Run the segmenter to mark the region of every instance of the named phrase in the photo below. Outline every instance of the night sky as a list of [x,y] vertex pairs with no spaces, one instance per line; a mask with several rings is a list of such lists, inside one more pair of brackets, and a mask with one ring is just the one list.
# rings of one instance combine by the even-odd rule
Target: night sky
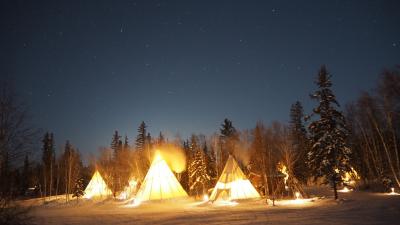
[[13,78],[21,96],[30,107],[34,123],[40,128],[54,132],[58,151],[69,140],[85,154],[96,151],[99,146],[109,146],[113,132],[117,129],[133,141],[139,123],[143,120],[149,125],[148,129],[154,137],[161,131],[173,136],[178,132],[184,139],[193,132],[207,134],[217,132],[222,121],[228,116],[239,129],[253,128],[259,119],[267,122],[288,120],[290,105],[297,100],[303,101],[307,113],[315,103],[309,99],[309,95],[315,88],[314,82],[318,68],[324,63],[333,76],[334,89],[342,105],[355,99],[361,91],[373,88],[382,69],[391,68],[400,63],[400,1],[178,1],[14,1],[1,0],[0,76]]

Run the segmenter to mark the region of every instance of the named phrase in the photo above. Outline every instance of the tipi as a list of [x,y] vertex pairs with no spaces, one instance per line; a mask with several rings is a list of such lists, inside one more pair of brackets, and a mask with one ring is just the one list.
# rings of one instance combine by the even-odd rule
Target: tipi
[[155,200],[160,200],[176,198],[187,197],[187,194],[180,184],[177,179],[168,166],[166,162],[162,157],[158,151],[154,158],[147,174],[144,179],[136,196],[135,200],[140,202],[144,201]]
[[237,163],[234,158],[230,155],[228,159],[221,175],[216,185],[211,194],[210,199],[212,202],[218,199],[231,200],[244,199],[255,198],[259,198],[260,196],[259,194],[244,174]]
[[85,193],[83,197],[89,199],[99,197],[106,197],[112,194],[111,190],[110,190],[98,171],[99,170],[96,170],[92,178],[87,186],[85,190]]

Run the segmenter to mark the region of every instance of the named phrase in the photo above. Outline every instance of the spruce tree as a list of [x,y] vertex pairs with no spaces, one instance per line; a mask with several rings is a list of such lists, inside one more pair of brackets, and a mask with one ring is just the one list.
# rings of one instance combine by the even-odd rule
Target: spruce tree
[[121,148],[122,144],[120,138],[121,140],[121,136],[119,135],[117,129],[114,133],[111,144],[111,148],[114,152],[114,157],[116,157],[117,156],[119,151]]
[[52,182],[52,175],[54,152],[54,141],[53,134],[48,132],[46,132],[43,139],[42,140],[43,147],[42,148],[42,152],[43,172],[43,180],[44,192],[44,196],[47,196],[49,193],[51,196]]
[[135,146],[137,153],[136,153],[138,157],[138,165],[140,170],[140,174],[146,174],[147,171],[150,165],[151,156],[150,153],[149,138],[146,130],[147,126],[146,126],[145,122],[142,121],[138,128],[138,134],[135,141]]
[[190,149],[189,140],[187,140],[183,142],[183,146],[182,146],[186,156],[186,161],[187,169],[181,174],[181,178],[180,181],[182,185],[182,186],[189,194],[189,186],[190,188],[189,179],[189,170],[191,169],[190,166],[191,159],[190,158]]
[[121,158],[123,146],[121,138],[121,137],[116,129],[111,142],[111,147],[113,150],[114,155],[112,163],[113,164],[112,169],[111,175],[112,177],[112,187],[113,193],[114,193],[120,189],[122,185],[121,184]]
[[189,177],[192,182],[191,181],[190,191],[192,194],[196,194],[196,196],[202,195],[206,192],[208,185],[210,181],[210,177],[207,172],[207,167],[205,155],[202,149],[197,146],[196,147],[193,158],[190,165],[191,169],[189,176]]
[[233,154],[233,153],[235,146],[235,141],[237,141],[238,137],[237,131],[236,130],[232,123],[232,121],[226,118],[222,124],[221,123],[220,134],[221,147],[220,156],[221,162],[218,164],[220,164],[220,168],[218,168],[219,172],[221,172],[229,156],[229,154]]
[[311,171],[315,177],[323,177],[330,181],[334,190],[335,199],[338,199],[337,186],[346,171],[350,171],[349,158],[351,151],[346,142],[347,141],[348,133],[344,117],[338,109],[340,106],[336,98],[331,89],[332,84],[330,80],[331,76],[327,71],[324,65],[322,66],[318,74],[318,78],[316,82],[318,88],[311,97],[319,102],[319,105],[313,109],[313,116],[318,118],[309,124],[310,137],[312,142],[312,146],[308,154],[308,161]]
[[296,154],[296,160],[293,166],[293,172],[296,178],[305,183],[308,177],[308,170],[306,162],[307,162],[307,154],[309,150],[309,141],[307,136],[307,132],[304,125],[304,113],[302,104],[298,101],[291,105],[290,114],[290,120],[289,124],[291,140]]
[[129,150],[130,148],[128,140],[128,138],[125,134],[124,144],[123,149],[125,150]]
[[198,139],[196,135],[192,134],[190,139],[190,143],[188,140],[188,151],[186,155],[188,168],[187,167],[188,179],[188,185],[189,193],[192,194],[193,194],[193,188],[192,188],[195,181],[193,174],[195,170],[196,170],[195,165],[193,162],[195,161],[195,154],[197,150],[199,147]]
[[71,197],[76,197],[77,203],[79,200],[79,198],[85,194],[84,189],[83,180],[84,179],[80,178],[76,180],[73,190],[73,196]]
[[144,151],[145,150],[146,138],[147,133],[146,130],[147,127],[144,121],[143,120],[138,128],[138,134],[136,138],[136,150],[140,151]]
[[207,165],[208,169],[207,168],[208,173],[210,176],[211,185],[213,186],[217,180],[218,179],[217,175],[216,160],[216,153],[213,146],[211,146],[211,150],[208,152],[209,151],[205,151],[208,157]]
[[162,133],[161,131],[159,134],[158,140],[157,141],[158,145],[162,145],[165,144],[165,138],[163,134]]

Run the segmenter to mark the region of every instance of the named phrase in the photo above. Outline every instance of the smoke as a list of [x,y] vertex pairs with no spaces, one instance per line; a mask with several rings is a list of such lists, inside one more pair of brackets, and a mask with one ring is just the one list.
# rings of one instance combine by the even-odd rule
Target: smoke
[[163,158],[167,163],[170,166],[171,170],[177,173],[180,173],[186,170],[186,156],[184,150],[180,147],[176,145],[168,143],[169,144],[164,144],[160,146],[158,146],[157,150],[159,151]]
[[237,143],[234,149],[234,153],[233,153],[237,160],[241,161],[244,166],[247,166],[250,162],[250,160],[249,149],[241,143]]
[[247,166],[250,162],[250,156],[249,152],[250,148],[250,137],[248,132],[247,131],[243,131],[245,132],[240,133],[239,140],[235,141],[234,146],[234,151],[233,153],[237,160],[241,161],[241,163],[245,166]]

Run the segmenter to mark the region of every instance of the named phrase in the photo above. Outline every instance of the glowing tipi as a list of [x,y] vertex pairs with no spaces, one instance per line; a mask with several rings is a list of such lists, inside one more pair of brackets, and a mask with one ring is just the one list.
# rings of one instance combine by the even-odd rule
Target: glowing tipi
[[221,175],[216,185],[211,194],[210,199],[212,202],[218,199],[231,200],[244,199],[255,198],[259,198],[260,196],[249,180],[246,177],[238,165],[234,158],[230,155],[228,159]]
[[177,179],[168,166],[165,160],[161,156],[157,151],[155,156],[148,172],[143,182],[140,187],[135,200],[140,202],[144,201],[155,200],[160,200],[176,198],[187,197],[187,194],[180,184]]
[[99,197],[106,197],[111,195],[112,193],[110,189],[108,187],[98,171],[96,170],[91,180],[87,186],[85,190],[85,193],[83,197],[89,199]]

